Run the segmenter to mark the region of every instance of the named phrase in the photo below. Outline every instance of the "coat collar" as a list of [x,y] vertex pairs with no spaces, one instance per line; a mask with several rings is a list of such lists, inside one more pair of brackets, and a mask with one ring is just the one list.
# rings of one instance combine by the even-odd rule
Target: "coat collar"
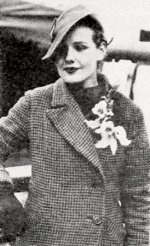
[[[61,107],[67,105],[73,97],[70,93],[66,85],[61,78],[54,83],[53,96],[51,106],[53,108]],[[106,95],[109,90],[113,88],[112,87],[109,83],[108,80],[105,75],[101,74],[97,74],[98,82],[102,90],[101,91],[101,95]]]
[[61,78],[59,79],[54,83],[53,90],[53,96],[51,104],[52,109],[53,108],[57,108],[61,107],[66,106],[68,105],[69,101],[71,98],[71,96],[65,84]]
[[48,110],[47,115],[47,116],[51,122],[52,121],[54,125],[62,136],[74,147],[76,151],[77,151],[81,154],[90,162],[96,167],[99,169],[100,173],[104,180],[104,176],[102,166],[99,159],[98,153],[94,145],[92,137],[86,124],[84,121],[84,117],[78,105],[71,94],[69,92],[66,85],[62,80],[63,79],[60,79],[55,82],[53,89],[53,96],[51,105],[51,109]]

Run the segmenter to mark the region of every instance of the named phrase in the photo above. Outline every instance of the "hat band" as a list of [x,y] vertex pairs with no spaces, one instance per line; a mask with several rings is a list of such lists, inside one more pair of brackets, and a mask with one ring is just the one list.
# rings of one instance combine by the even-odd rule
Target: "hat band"
[[54,18],[51,28],[50,33],[50,38],[51,44],[53,42],[56,36],[55,32],[56,28],[56,26],[57,18]]

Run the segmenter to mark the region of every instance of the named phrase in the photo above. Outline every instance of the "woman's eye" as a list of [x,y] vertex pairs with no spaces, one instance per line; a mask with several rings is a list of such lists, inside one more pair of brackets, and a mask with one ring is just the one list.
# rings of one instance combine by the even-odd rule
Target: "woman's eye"
[[88,48],[84,45],[75,45],[75,49],[78,51],[82,51]]

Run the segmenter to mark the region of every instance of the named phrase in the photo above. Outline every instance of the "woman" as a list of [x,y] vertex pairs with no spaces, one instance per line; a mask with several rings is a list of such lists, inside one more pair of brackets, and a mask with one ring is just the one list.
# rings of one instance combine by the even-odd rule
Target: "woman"
[[[148,141],[141,112],[133,103],[111,87],[105,77],[97,72],[98,65],[103,61],[108,43],[104,35],[103,27],[94,14],[83,6],[77,6],[63,13],[54,23],[51,32],[51,45],[44,59],[52,58],[56,65],[60,79],[53,84],[27,92],[10,111],[8,116],[0,121],[1,136],[0,150],[2,158],[20,140],[28,138],[30,144],[29,148],[32,167],[32,175],[29,186],[29,194],[24,211],[14,197],[10,178],[3,167],[1,167],[1,190],[5,189],[1,197],[2,210],[1,215],[5,214],[1,227],[6,236],[19,232],[20,236],[16,241],[16,245],[41,246],[56,245],[67,246],[101,245],[105,246],[128,245],[149,245],[148,235],[149,197],[149,162],[150,154]],[[6,225],[5,221],[6,215],[6,206],[12,219],[15,211],[15,220]]]

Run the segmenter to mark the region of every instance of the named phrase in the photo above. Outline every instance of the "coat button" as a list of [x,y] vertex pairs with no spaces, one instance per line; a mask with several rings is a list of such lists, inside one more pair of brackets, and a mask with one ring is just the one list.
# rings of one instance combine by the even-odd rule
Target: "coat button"
[[99,225],[101,222],[101,216],[97,215],[94,215],[93,218],[93,223],[97,225]]

